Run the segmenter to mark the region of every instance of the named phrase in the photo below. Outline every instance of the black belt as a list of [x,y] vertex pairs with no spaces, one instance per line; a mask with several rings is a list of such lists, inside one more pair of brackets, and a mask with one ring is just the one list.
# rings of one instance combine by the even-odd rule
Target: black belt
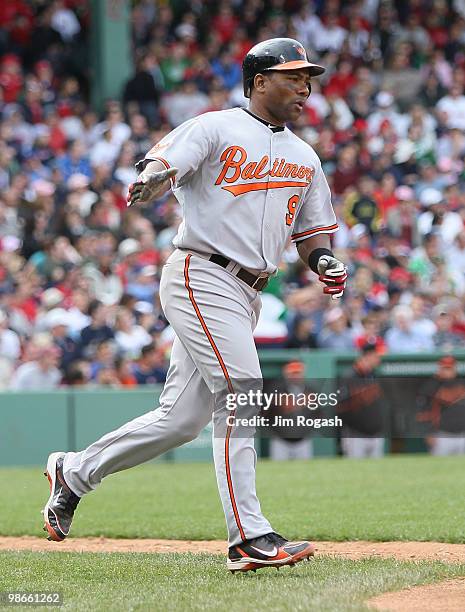
[[[239,271],[232,273],[236,276],[241,280],[254,289],[258,291],[262,291],[268,284],[269,276],[265,276],[255,275],[243,268],[239,268]],[[221,267],[226,268],[233,261],[223,256],[218,254],[214,254],[209,257],[209,261],[221,266]]]

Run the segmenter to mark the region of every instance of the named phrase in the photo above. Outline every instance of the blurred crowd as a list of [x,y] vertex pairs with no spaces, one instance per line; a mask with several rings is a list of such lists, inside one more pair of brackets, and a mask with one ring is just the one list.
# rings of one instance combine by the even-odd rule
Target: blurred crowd
[[161,311],[158,296],[160,273],[180,221],[180,208],[171,193],[145,207],[126,209],[127,186],[137,177],[134,165],[170,129],[200,113],[247,104],[242,92],[241,62],[246,51],[258,41],[281,35],[302,40],[311,58],[328,68],[324,75],[312,82],[312,94],[300,119],[291,128],[317,151],[329,182],[340,227],[334,238],[334,252],[348,264],[351,279],[341,303],[329,303],[315,276],[299,261],[294,245],[289,245],[278,272],[263,295],[263,314],[255,332],[258,347],[285,347],[351,351],[373,341],[383,352],[448,351],[465,346],[465,0],[331,0],[311,2],[307,0],[135,1],[131,13],[134,71],[117,100],[108,100],[101,114],[89,104],[89,3],[82,0],[10,0],[0,6],[0,389],[52,388],[62,384],[137,385],[164,381],[173,333]]

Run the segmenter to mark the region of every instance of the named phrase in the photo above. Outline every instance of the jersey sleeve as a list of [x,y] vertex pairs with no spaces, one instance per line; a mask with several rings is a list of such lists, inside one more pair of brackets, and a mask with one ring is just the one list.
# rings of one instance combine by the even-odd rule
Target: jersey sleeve
[[331,196],[330,189],[320,163],[318,163],[312,183],[306,193],[304,201],[298,212],[295,222],[291,238],[293,242],[298,242],[314,235],[325,233],[333,233],[338,230],[338,226],[336,218],[331,202]]
[[169,133],[150,149],[143,160],[138,161],[135,168],[139,173],[145,168],[148,162],[158,160],[167,168],[176,167],[179,171],[172,181],[173,185],[181,186],[200,166],[210,153],[211,141],[201,121],[196,117],[185,122]]

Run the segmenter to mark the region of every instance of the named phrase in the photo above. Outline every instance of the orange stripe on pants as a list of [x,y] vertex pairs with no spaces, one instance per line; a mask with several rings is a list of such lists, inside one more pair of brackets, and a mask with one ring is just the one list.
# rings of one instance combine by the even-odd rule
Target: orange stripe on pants
[[[233,386],[230,377],[223,359],[207,326],[201,314],[198,306],[195,300],[192,289],[189,283],[189,266],[191,254],[186,257],[184,268],[185,285],[191,302],[202,327],[217,358],[226,380],[230,393],[233,393]],[[230,468],[229,453],[229,442],[232,429],[232,425],[228,425],[225,440],[225,463],[228,488],[230,498],[237,526],[243,541],[247,540],[242,526],[236,504],[233,487]],[[230,414],[234,417],[235,410]]]

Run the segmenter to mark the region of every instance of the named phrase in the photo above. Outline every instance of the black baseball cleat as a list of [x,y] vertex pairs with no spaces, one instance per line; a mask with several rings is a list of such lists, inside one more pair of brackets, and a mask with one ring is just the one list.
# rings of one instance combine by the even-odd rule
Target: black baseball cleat
[[265,567],[278,567],[294,564],[314,556],[314,547],[309,541],[291,542],[273,532],[268,534],[246,541],[241,544],[230,547],[227,562],[227,567],[231,572],[256,570]]
[[44,521],[44,530],[49,533],[48,540],[63,541],[69,534],[74,512],[81,498],[71,491],[69,487],[66,483],[63,476],[63,460],[66,453],[60,452],[56,452],[51,454],[48,458],[46,470],[44,474],[48,478],[50,486],[50,496],[43,511]]

